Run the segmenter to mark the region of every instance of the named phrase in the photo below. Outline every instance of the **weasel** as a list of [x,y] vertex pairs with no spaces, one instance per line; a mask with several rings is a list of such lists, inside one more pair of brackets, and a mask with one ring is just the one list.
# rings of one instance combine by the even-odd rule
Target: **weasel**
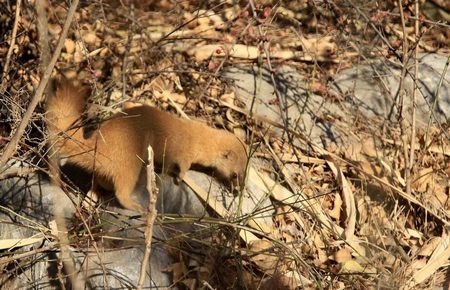
[[88,137],[84,133],[83,128],[79,126],[84,109],[88,90],[82,87],[74,85],[65,79],[56,84],[56,88],[47,101],[46,108],[46,121],[48,129],[50,145],[59,157],[66,157],[67,161],[94,173],[97,184],[106,189],[113,189],[120,204],[125,208],[142,212],[144,208],[132,199],[132,194],[138,182],[139,177],[148,157],[147,148],[150,144],[154,152],[154,160],[156,164],[162,167],[164,172],[174,177],[176,184],[180,182],[188,170],[196,166],[212,169],[213,174],[222,181],[237,186],[243,186],[247,157],[246,145],[238,139],[235,135],[223,130],[214,129],[197,121],[183,119],[149,106],[143,105],[127,108],[103,122]]

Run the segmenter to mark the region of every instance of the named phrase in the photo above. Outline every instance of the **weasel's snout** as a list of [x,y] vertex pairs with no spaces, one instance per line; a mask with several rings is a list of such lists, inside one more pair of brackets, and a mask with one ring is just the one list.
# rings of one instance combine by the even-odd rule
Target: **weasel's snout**
[[231,190],[235,195],[237,194],[244,189],[245,182],[244,175],[235,173],[233,173],[230,179],[229,178]]

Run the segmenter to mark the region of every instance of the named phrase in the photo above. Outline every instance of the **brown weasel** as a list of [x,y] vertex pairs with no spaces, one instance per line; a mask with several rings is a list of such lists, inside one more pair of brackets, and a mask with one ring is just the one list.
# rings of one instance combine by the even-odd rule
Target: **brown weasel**
[[148,157],[147,149],[149,145],[153,148],[155,163],[164,168],[164,172],[174,176],[177,182],[181,181],[188,170],[194,165],[212,169],[215,176],[222,180],[242,187],[247,160],[246,147],[235,135],[228,132],[211,128],[199,122],[179,118],[169,113],[144,105],[125,109],[102,123],[87,138],[84,134],[83,129],[76,125],[80,120],[84,109],[87,90],[76,86],[64,80],[57,84],[55,93],[49,97],[46,107],[50,146],[54,146],[54,150],[59,156],[67,158],[67,161],[94,173],[99,185],[108,189],[114,189],[116,197],[122,206],[128,209],[140,211],[144,209],[132,199],[131,195],[137,184],[142,169]]

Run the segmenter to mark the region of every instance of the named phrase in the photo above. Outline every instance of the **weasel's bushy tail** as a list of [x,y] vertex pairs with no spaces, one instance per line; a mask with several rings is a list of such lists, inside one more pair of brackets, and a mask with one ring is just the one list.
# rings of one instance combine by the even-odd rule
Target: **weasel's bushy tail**
[[62,153],[64,155],[81,153],[84,149],[82,148],[83,143],[86,143],[83,137],[83,129],[79,126],[81,123],[81,115],[82,115],[88,90],[85,88],[73,85],[70,81],[63,79],[64,80],[55,81],[55,87],[52,93],[48,97],[46,107],[46,122],[51,146],[56,146],[55,151]]
[[57,129],[59,131],[66,131],[80,119],[84,107],[87,90],[80,87],[75,86],[67,80],[63,80],[59,81],[56,81],[54,92],[48,97],[46,108],[47,112],[47,123],[51,130]]

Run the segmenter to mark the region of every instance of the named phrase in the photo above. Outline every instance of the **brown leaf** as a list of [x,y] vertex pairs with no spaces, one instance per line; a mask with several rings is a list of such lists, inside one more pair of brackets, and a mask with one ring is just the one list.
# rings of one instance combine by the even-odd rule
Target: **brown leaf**
[[429,257],[434,252],[437,247],[442,241],[443,240],[442,237],[434,237],[425,243],[421,249],[419,250],[417,254],[421,256]]
[[350,250],[346,247],[343,248],[334,253],[333,258],[337,263],[343,263],[348,261],[352,259],[352,256]]
[[423,193],[427,191],[429,188],[433,188],[434,187],[434,183],[433,168],[429,167],[430,168],[424,168],[419,171],[413,180],[414,180],[412,184],[413,188],[419,192]]
[[168,272],[172,273],[173,277],[173,281],[181,281],[187,272],[187,269],[184,263],[179,262],[170,265],[163,270],[164,272]]
[[340,194],[335,194],[334,197],[334,202],[331,209],[328,213],[332,217],[337,221],[341,220],[340,219],[341,210],[343,202],[341,197]]
[[65,49],[68,54],[73,54],[75,50],[75,43],[72,39],[66,38],[64,44]]
[[273,247],[274,247],[273,243],[267,240],[257,240],[250,243],[250,249],[252,252],[259,253],[252,257],[251,261],[255,263],[261,270],[266,271],[270,273],[274,273],[279,267],[276,266],[279,264],[279,259],[273,251]]

